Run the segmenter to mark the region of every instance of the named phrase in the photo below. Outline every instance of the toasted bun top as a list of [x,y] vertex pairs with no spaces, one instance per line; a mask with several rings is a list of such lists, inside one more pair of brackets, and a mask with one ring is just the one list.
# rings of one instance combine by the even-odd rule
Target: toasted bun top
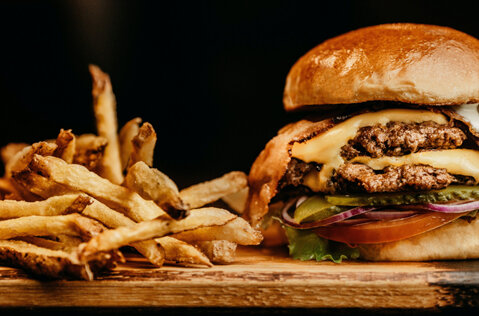
[[311,50],[294,64],[287,77],[284,98],[285,109],[289,111],[308,106],[318,106],[326,104],[344,104],[383,100],[430,105],[453,105],[479,102],[479,40],[462,32],[447,27],[413,24],[385,24],[360,29],[339,36],[326,41]]

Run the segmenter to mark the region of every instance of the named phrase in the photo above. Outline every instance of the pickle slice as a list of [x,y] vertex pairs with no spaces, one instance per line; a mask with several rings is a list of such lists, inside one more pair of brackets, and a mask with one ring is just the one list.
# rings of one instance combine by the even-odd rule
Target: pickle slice
[[453,200],[462,200],[479,199],[479,186],[450,185],[446,188],[441,190],[406,192],[381,193],[346,195],[326,195],[325,200],[332,205],[345,206],[363,206],[386,205],[414,204],[423,203],[430,203],[445,202]]
[[310,222],[324,219],[331,216],[343,211],[344,208],[328,203],[324,197],[325,196],[316,195],[310,197],[302,203],[300,205],[294,212],[294,219],[297,223]]

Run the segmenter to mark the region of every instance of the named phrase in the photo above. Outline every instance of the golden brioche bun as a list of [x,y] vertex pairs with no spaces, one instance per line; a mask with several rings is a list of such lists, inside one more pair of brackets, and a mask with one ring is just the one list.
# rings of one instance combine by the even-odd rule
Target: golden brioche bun
[[344,34],[326,41],[311,50],[297,61],[288,74],[284,94],[284,108],[289,111],[309,106],[316,107],[327,104],[347,104],[378,100],[430,105],[453,105],[479,102],[479,40],[462,32],[446,27],[415,24],[385,24],[364,28]]

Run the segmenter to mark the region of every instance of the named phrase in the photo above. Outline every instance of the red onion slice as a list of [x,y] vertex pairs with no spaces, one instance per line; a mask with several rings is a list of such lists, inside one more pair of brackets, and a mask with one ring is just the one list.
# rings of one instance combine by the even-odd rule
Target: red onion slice
[[319,227],[329,225],[333,223],[339,222],[352,217],[369,212],[375,209],[375,207],[356,207],[321,220],[309,223],[299,224],[290,216],[288,212],[291,207],[295,202],[295,199],[286,204],[282,211],[282,216],[284,221],[286,225],[296,228],[301,229],[310,229]]
[[298,198],[296,202],[296,208],[298,208],[302,203],[308,199],[308,196],[302,196]]
[[424,204],[402,205],[398,208],[412,210],[416,209],[425,210],[446,213],[461,213],[470,211],[479,210],[479,201],[470,201],[466,202],[452,203],[442,204],[438,204],[428,203]]

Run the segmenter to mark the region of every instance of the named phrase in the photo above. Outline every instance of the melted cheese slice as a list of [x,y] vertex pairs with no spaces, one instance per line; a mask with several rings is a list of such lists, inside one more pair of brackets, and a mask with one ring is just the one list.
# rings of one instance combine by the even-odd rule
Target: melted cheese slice
[[292,156],[305,162],[315,162],[323,165],[319,173],[313,173],[305,177],[303,183],[315,191],[330,191],[329,181],[334,170],[344,163],[344,159],[340,155],[341,147],[347,144],[349,140],[354,138],[360,128],[377,124],[386,124],[392,121],[408,123],[419,123],[427,121],[432,121],[441,124],[447,124],[448,120],[444,115],[424,110],[404,109],[389,109],[381,111],[363,114],[355,116],[344,121],[323,133],[304,142],[298,143],[294,143],[291,150]]
[[378,158],[373,158],[362,156],[357,157],[351,160],[351,162],[362,163],[376,170],[381,170],[388,166],[400,166],[406,164],[420,164],[429,165],[438,168],[445,168],[450,174],[454,174],[474,177],[477,183],[479,180],[479,152],[475,150],[465,149],[452,149],[450,150],[427,151],[414,153],[408,155],[397,157],[392,157],[386,156]]

